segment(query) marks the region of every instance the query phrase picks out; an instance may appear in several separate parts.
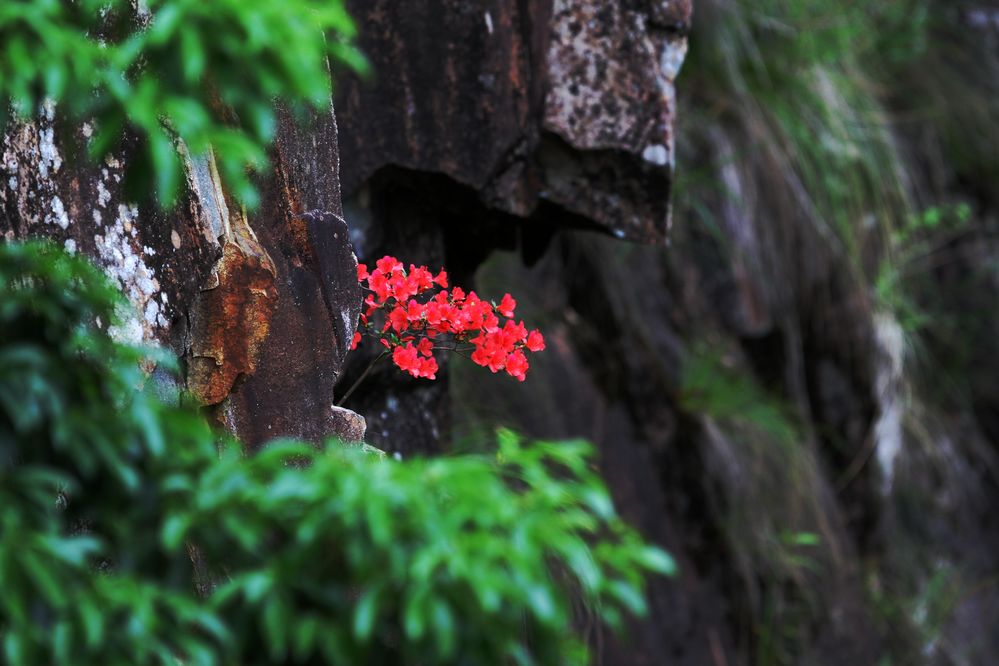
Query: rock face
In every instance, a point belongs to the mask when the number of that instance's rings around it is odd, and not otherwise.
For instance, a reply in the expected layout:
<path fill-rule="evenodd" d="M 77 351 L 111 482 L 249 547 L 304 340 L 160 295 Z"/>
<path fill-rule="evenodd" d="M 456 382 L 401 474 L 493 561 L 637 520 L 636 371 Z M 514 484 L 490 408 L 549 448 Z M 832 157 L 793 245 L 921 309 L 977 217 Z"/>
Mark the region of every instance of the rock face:
<path fill-rule="evenodd" d="M 363 438 L 388 454 L 432 454 L 488 438 L 498 422 L 538 437 L 584 436 L 595 442 L 619 512 L 678 558 L 682 575 L 650 585 L 650 616 L 621 639 L 591 631 L 601 664 L 877 664 L 892 645 L 905 663 L 990 665 L 998 648 L 995 552 L 999 420 L 993 367 L 983 360 L 972 367 L 973 408 L 929 409 L 912 386 L 902 324 L 879 306 L 824 224 L 817 224 L 801 183 L 766 179 L 784 168 L 785 148 L 767 155 L 738 104 L 730 123 L 699 132 L 688 152 L 719 187 L 704 200 L 710 223 L 670 226 L 670 201 L 677 150 L 675 78 L 686 53 L 691 0 L 349 0 L 376 77 L 369 82 L 341 76 L 335 93 L 340 135 L 330 111 L 299 127 L 283 116 L 259 210 L 246 215 L 227 198 L 210 159 L 188 159 L 186 196 L 173 213 L 122 198 L 123 153 L 94 166 L 77 160 L 93 128 L 61 126 L 55 107 L 3 137 L 0 232 L 6 239 L 43 235 L 95 259 L 126 293 L 136 310 L 112 333 L 133 341 L 160 341 L 185 358 L 188 387 L 216 418 L 254 447 L 275 436 Z M 526 320 L 543 328 L 549 344 L 522 386 L 462 364 L 442 365 L 436 382 L 415 380 L 382 363 L 340 409 L 333 405 L 380 351 L 368 346 L 344 358 L 360 302 L 348 238 L 364 262 L 390 252 L 406 262 L 446 267 L 454 283 L 492 297 L 512 291 Z M 964 285 L 974 276 L 982 293 L 995 293 L 994 273 L 980 280 L 976 271 L 997 254 L 994 234 L 979 233 L 951 249 L 959 258 L 933 278 L 973 304 L 978 302 Z M 995 349 L 999 328 L 993 316 L 972 332 L 974 349 Z M 999 211 L 991 178 L 974 193 L 984 211 Z M 699 0 L 717 18 L 734 3 Z M 920 145 L 942 143 L 930 132 Z"/>
<path fill-rule="evenodd" d="M 684 56 L 691 11 L 690 1 L 600 2 L 593 0 L 481 0 L 460 3 L 441 0 L 419 0 L 403 3 L 381 0 L 350 4 L 361 26 L 361 47 L 372 59 L 377 78 L 373 85 L 351 79 L 343 80 L 337 99 L 338 111 L 346 123 L 341 145 L 344 162 L 351 166 L 343 181 L 344 191 L 351 194 L 386 165 L 442 174 L 474 190 L 484 205 L 529 219 L 543 201 L 551 203 L 621 237 L 647 241 L 664 240 L 668 226 L 675 108 L 674 80 Z"/>
<path fill-rule="evenodd" d="M 334 389 L 361 306 L 355 264 L 340 203 L 336 127 L 332 111 L 313 115 L 304 126 L 295 125 L 287 114 L 281 114 L 272 174 L 259 182 L 264 201 L 258 211 L 247 214 L 225 194 L 212 157 L 192 158 L 182 148 L 188 181 L 181 201 L 174 211 L 163 212 L 150 202 L 131 203 L 124 198 L 121 175 L 129 154 L 111 155 L 97 166 L 82 159 L 92 127 L 70 128 L 58 122 L 58 110 L 49 105 L 36 122 L 16 126 L 3 137 L 4 186 L 0 190 L 0 231 L 6 239 L 43 236 L 94 259 L 124 292 L 134 309 L 112 333 L 129 342 L 158 343 L 172 348 L 186 363 L 188 390 L 252 448 L 279 435 L 318 441 L 350 425 L 334 407 Z M 356 425 L 342 435 L 357 436 Z"/>
<path fill-rule="evenodd" d="M 603 2 L 580 0 L 474 1 L 350 2 L 351 12 L 360 25 L 361 47 L 370 57 L 377 76 L 370 82 L 343 76 L 334 99 L 341 124 L 342 183 L 353 242 L 361 259 L 369 262 L 387 253 L 435 268 L 444 264 L 459 283 L 470 279 L 476 267 L 493 249 L 520 247 L 528 259 L 539 257 L 557 228 L 593 228 L 626 239 L 661 243 L 667 236 L 674 155 L 675 79 L 684 55 L 691 14 L 691 1 Z M 369 434 L 380 447 L 404 453 L 439 451 L 450 427 L 444 379 L 434 384 L 395 381 L 389 368 L 352 398 L 350 405 L 369 416 Z M 359 375 L 369 360 L 362 352 L 347 368 L 348 380 Z"/>
<path fill-rule="evenodd" d="M 623 0 L 357 1 L 350 3 L 377 75 L 373 82 L 341 79 L 336 99 L 343 139 L 345 213 L 359 254 L 366 262 L 390 252 L 404 261 L 446 266 L 458 284 L 487 295 L 516 294 L 524 318 L 543 327 L 549 342 L 524 385 L 514 385 L 457 361 L 433 383 L 404 379 L 389 367 L 377 372 L 346 404 L 368 416 L 368 439 L 388 452 L 433 453 L 487 439 L 497 422 L 545 438 L 585 436 L 599 446 L 602 467 L 622 514 L 680 559 L 681 578 L 651 584 L 651 618 L 632 625 L 625 640 L 593 634 L 603 664 L 877 664 L 894 654 L 898 663 L 989 664 L 994 653 L 999 597 L 994 591 L 996 534 L 990 514 L 999 498 L 992 470 L 999 469 L 995 450 L 994 367 L 976 363 L 974 409 L 932 410 L 915 398 L 902 327 L 857 274 L 878 253 L 875 229 L 857 235 L 864 257 L 854 264 L 796 173 L 786 180 L 787 145 L 769 153 L 758 148 L 771 129 L 735 98 L 711 99 L 710 111 L 730 110 L 708 127 L 688 127 L 687 163 L 695 161 L 712 185 L 703 201 L 667 238 L 677 118 L 672 83 L 686 50 L 691 3 Z M 978 273 L 996 245 L 978 237 L 954 267 L 934 278 L 952 282 Z M 739 6 L 746 23 L 757 18 L 749 3 L 699 1 L 719 21 Z M 993 349 L 997 322 L 994 316 L 975 337 L 975 349 Z M 941 138 L 930 131 L 910 148 L 917 155 Z M 351 358 L 344 373 L 348 384 L 367 362 Z M 993 217 L 996 199 L 986 187 L 977 196 Z M 942 594 L 943 580 L 965 590 L 960 600 Z"/>

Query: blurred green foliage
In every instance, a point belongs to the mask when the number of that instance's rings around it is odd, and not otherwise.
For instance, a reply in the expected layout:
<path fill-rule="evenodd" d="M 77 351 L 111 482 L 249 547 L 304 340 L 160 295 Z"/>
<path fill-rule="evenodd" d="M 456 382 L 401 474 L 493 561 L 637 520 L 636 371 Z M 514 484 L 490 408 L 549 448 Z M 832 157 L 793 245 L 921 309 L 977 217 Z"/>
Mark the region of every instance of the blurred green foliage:
<path fill-rule="evenodd" d="M 940 291 L 932 271 L 939 263 L 945 249 L 970 231 L 970 207 L 963 203 L 951 206 L 933 206 L 918 214 L 912 214 L 891 233 L 885 257 L 882 261 L 874 281 L 874 292 L 879 306 L 894 315 L 902 329 L 911 336 L 931 327 L 938 331 L 955 323 L 946 320 L 947 306 L 939 302 L 927 303 L 927 296 L 936 294 Z M 925 304 L 919 304 L 917 298 L 922 298 Z"/>
<path fill-rule="evenodd" d="M 747 619 L 752 620 L 754 663 L 766 665 L 798 663 L 809 625 L 822 611 L 824 601 L 817 583 L 830 568 L 835 539 L 823 518 L 826 509 L 816 489 L 821 487 L 821 472 L 802 420 L 791 404 L 758 383 L 737 351 L 702 342 L 691 346 L 684 357 L 679 398 L 682 408 L 711 419 L 707 431 L 711 449 L 730 475 L 721 486 L 719 504 L 725 507 L 719 521 L 728 544 L 742 570 L 756 574 L 746 582 L 746 593 L 755 611 Z"/>
<path fill-rule="evenodd" d="M 88 144 L 90 155 L 98 159 L 121 146 L 128 131 L 137 133 L 145 147 L 128 162 L 131 192 L 155 190 L 161 204 L 171 204 L 183 178 L 175 142 L 182 139 L 191 153 L 201 155 L 212 147 L 223 178 L 236 196 L 251 207 L 259 201 L 248 173 L 267 165 L 266 148 L 275 136 L 275 98 L 298 110 L 330 107 L 330 76 L 327 59 L 363 71 L 366 62 L 352 44 L 357 31 L 341 0 L 145 0 L 137 3 L 124 0 L 6 0 L 0 4 L 0 132 L 11 121 L 10 110 L 23 119 L 32 117 L 45 99 L 57 102 L 60 115 L 74 125 L 91 120 L 97 129 Z"/>
<path fill-rule="evenodd" d="M 704 0 L 699 4 L 690 53 L 679 82 L 686 131 L 679 133 L 680 161 L 688 172 L 679 180 L 678 209 L 721 241 L 718 216 L 730 216 L 733 209 L 755 223 L 758 231 L 799 236 L 798 228 L 813 227 L 823 241 L 821 251 L 835 259 L 838 269 L 869 289 L 879 304 L 903 308 L 896 313 L 912 331 L 925 325 L 907 303 L 934 300 L 921 283 L 917 292 L 913 280 L 893 281 L 890 273 L 914 273 L 909 254 L 897 255 L 898 239 L 924 211 L 965 210 L 964 217 L 979 213 L 964 201 L 996 205 L 995 184 L 999 165 L 999 57 L 968 17 L 981 8 L 971 0 L 903 0 L 887 3 L 823 0 L 788 0 L 734 1 Z M 954 238 L 948 229 L 923 227 L 921 233 L 942 247 Z M 932 270 L 948 259 L 937 256 L 921 265 Z M 730 169 L 731 177 L 719 178 L 718 168 Z M 932 320 L 948 316 L 933 307 Z M 887 294 L 896 285 L 908 293 Z M 981 228 L 986 219 L 968 225 Z"/>
<path fill-rule="evenodd" d="M 148 353 L 114 343 L 99 328 L 113 322 L 120 298 L 91 265 L 46 244 L 0 244 L 0 653 L 9 664 L 261 663 L 418 664 L 585 663 L 586 647 L 573 629 L 573 599 L 582 599 L 597 618 L 618 627 L 624 613 L 644 613 L 643 578 L 649 573 L 671 574 L 675 565 L 666 553 L 647 544 L 616 515 L 606 488 L 591 470 L 592 451 L 584 442 L 525 443 L 509 431 L 500 431 L 496 453 L 399 462 L 337 444 L 318 447 L 295 442 L 276 442 L 249 458 L 234 441 L 218 439 L 193 411 L 156 400 L 140 365 Z"/>
<path fill-rule="evenodd" d="M 681 376 L 680 403 L 687 410 L 721 420 L 727 419 L 753 426 L 765 432 L 780 445 L 792 447 L 798 444 L 800 436 L 795 427 L 791 410 L 757 384 L 745 370 L 737 367 L 734 359 L 728 357 L 721 351 L 702 344 L 694 347 L 685 356 Z"/>
<path fill-rule="evenodd" d="M 721 131 L 731 143 L 737 169 L 743 170 L 741 195 L 765 208 L 765 214 L 796 218 L 794 222 L 813 224 L 847 254 L 859 252 L 860 233 L 873 215 L 877 224 L 888 224 L 909 211 L 907 180 L 899 167 L 903 162 L 890 131 L 882 81 L 925 53 L 931 0 L 906 0 L 888 3 L 774 0 L 722 2 L 707 0 L 699 5 L 689 58 L 681 74 L 680 91 L 690 96 L 686 111 L 693 114 L 685 140 L 690 163 L 698 163 L 697 142 Z M 702 187 L 690 193 L 696 218 L 706 210 L 700 202 L 711 197 Z M 716 186 L 718 178 L 708 178 L 708 186 Z"/>
<path fill-rule="evenodd" d="M 850 327 L 867 320 L 882 334 L 902 329 L 904 462 L 908 474 L 918 467 L 916 451 L 939 447 L 937 413 L 964 420 L 973 409 L 987 425 L 996 404 L 994 369 L 986 359 L 996 358 L 995 280 L 996 212 L 999 201 L 999 56 L 987 24 L 994 11 L 973 0 L 902 0 L 878 3 L 854 0 L 698 0 L 689 54 L 679 78 L 677 211 L 684 221 L 673 232 L 684 246 L 675 254 L 700 260 L 708 286 L 720 267 L 734 265 L 749 274 L 730 278 L 760 289 L 783 349 L 773 358 L 752 334 L 703 321 L 696 337 L 721 339 L 732 359 L 694 347 L 684 365 L 682 404 L 718 424 L 724 451 L 740 476 L 727 482 L 730 544 L 754 583 L 748 596 L 757 664 L 797 664 L 826 616 L 829 592 L 813 585 L 800 551 L 823 566 L 840 538 L 826 531 L 822 476 L 839 467 L 844 506 L 865 494 L 863 477 L 874 469 L 874 438 L 858 452 L 842 447 L 848 437 L 815 408 L 825 349 L 801 345 L 798 337 L 826 337 L 821 327 Z M 930 602 L 932 623 L 912 622 L 916 601 L 936 585 L 926 577 L 926 562 L 937 562 L 947 547 L 917 531 L 908 543 L 901 528 L 885 543 L 879 533 L 868 566 L 878 572 L 875 600 L 898 608 L 882 615 L 895 664 L 947 658 L 928 652 L 953 605 Z M 746 363 L 740 350 L 779 363 L 781 400 L 775 401 L 754 379 L 771 373 Z M 780 536 L 802 532 L 818 534 L 822 548 L 801 545 Z M 932 496 L 936 486 L 908 477 L 908 491 Z M 932 523 L 928 506 L 920 503 L 919 530 Z M 795 380 L 803 381 L 812 403 L 803 402 Z M 897 480 L 890 497 L 898 503 L 905 486 Z M 798 416 L 788 422 L 782 403 Z"/>

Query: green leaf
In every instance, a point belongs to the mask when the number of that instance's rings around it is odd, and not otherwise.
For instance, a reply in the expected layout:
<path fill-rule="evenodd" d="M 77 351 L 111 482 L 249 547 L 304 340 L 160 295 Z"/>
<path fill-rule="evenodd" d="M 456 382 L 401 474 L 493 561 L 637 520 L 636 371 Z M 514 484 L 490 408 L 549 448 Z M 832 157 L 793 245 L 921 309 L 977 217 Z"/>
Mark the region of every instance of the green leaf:
<path fill-rule="evenodd" d="M 57 623 L 53 632 L 53 643 L 55 663 L 67 664 L 72 662 L 72 648 L 71 644 L 72 638 L 72 630 L 68 621 L 62 621 Z"/>
<path fill-rule="evenodd" d="M 654 572 L 669 576 L 674 576 L 677 572 L 677 566 L 675 561 L 667 552 L 655 547 L 647 546 L 639 549 L 635 554 L 635 560 L 645 568 Z"/>
<path fill-rule="evenodd" d="M 271 595 L 264 607 L 263 622 L 264 633 L 268 644 L 268 653 L 273 660 L 283 660 L 286 654 L 289 625 L 287 610 L 279 595 Z"/>
<path fill-rule="evenodd" d="M 585 591 L 594 592 L 598 589 L 602 579 L 602 574 L 589 549 L 582 541 L 574 540 L 563 549 L 568 564 L 580 581 Z"/>
<path fill-rule="evenodd" d="M 555 605 L 550 592 L 549 588 L 545 585 L 536 582 L 529 585 L 527 589 L 527 598 L 532 611 L 543 622 L 550 622 L 554 620 L 555 616 Z"/>
<path fill-rule="evenodd" d="M 162 2 L 152 18 L 151 27 L 146 30 L 146 46 L 156 46 L 165 43 L 177 30 L 179 24 L 183 17 L 181 7 L 176 3 Z M 181 31 L 188 34 L 197 34 L 192 31 Z M 188 54 L 183 52 L 184 57 Z"/>
<path fill-rule="evenodd" d="M 45 599 L 54 607 L 59 608 L 65 606 L 67 601 L 63 586 L 56 578 L 50 566 L 47 562 L 48 558 L 43 554 L 35 552 L 26 552 L 21 558 L 21 564 L 27 571 Z"/>
<path fill-rule="evenodd" d="M 647 609 L 645 601 L 639 589 L 623 581 L 617 580 L 609 582 L 607 589 L 613 598 L 617 600 L 636 616 L 640 616 L 644 615 Z"/>
<path fill-rule="evenodd" d="M 409 596 L 406 602 L 404 613 L 404 630 L 407 637 L 411 640 L 418 640 L 424 635 L 425 629 L 425 618 L 427 595 L 424 587 Z"/>
<path fill-rule="evenodd" d="M 103 613 L 96 606 L 91 599 L 84 597 L 80 602 L 78 608 L 86 645 L 90 649 L 97 647 L 102 641 L 104 634 L 104 620 Z"/>
<path fill-rule="evenodd" d="M 156 177 L 156 193 L 160 202 L 166 205 L 172 204 L 176 196 L 179 182 L 180 166 L 178 156 L 172 141 L 171 142 L 161 130 L 152 132 L 148 136 L 150 154 Z"/>
<path fill-rule="evenodd" d="M 293 646 L 294 654 L 299 660 L 303 660 L 307 656 L 315 649 L 318 635 L 320 630 L 318 621 L 312 617 L 306 617 L 298 621 L 294 627 Z"/>
<path fill-rule="evenodd" d="M 24 656 L 24 642 L 21 635 L 17 632 L 13 631 L 6 631 L 4 638 L 4 653 L 8 664 L 20 664 L 25 663 Z"/>
<path fill-rule="evenodd" d="M 252 604 L 256 604 L 267 594 L 271 591 L 274 582 L 272 576 L 267 572 L 254 572 L 244 576 L 242 585 L 244 593 L 248 602 Z"/>
<path fill-rule="evenodd" d="M 441 599 L 439 598 L 434 600 L 433 607 L 433 622 L 437 641 L 440 648 L 441 656 L 446 660 L 451 659 L 455 652 L 457 640 L 454 616 L 449 606 Z"/>
<path fill-rule="evenodd" d="M 794 533 L 783 533 L 781 536 L 785 544 L 792 546 L 818 546 L 821 542 L 819 535 L 811 532 L 796 532 Z"/>
<path fill-rule="evenodd" d="M 84 567 L 90 558 L 94 557 L 101 547 L 99 542 L 96 538 L 89 536 L 77 536 L 69 538 L 62 538 L 54 537 L 41 537 L 40 541 L 53 555 L 69 565 L 76 567 Z"/>
<path fill-rule="evenodd" d="M 362 642 L 367 642 L 370 638 L 373 632 L 378 611 L 378 601 L 380 593 L 380 588 L 374 587 L 368 589 L 361 597 L 355 608 L 353 619 L 353 634 Z"/>
<path fill-rule="evenodd" d="M 582 492 L 582 497 L 587 506 L 599 517 L 604 520 L 611 520 L 615 515 L 614 507 L 609 494 L 606 490 L 600 487 L 587 487 Z"/>
<path fill-rule="evenodd" d="M 180 514 L 175 514 L 168 517 L 164 523 L 161 532 L 162 543 L 167 550 L 174 550 L 178 548 L 183 544 L 187 530 L 190 526 L 190 520 L 188 516 Z"/>
<path fill-rule="evenodd" d="M 196 33 L 192 31 L 182 30 L 180 33 L 180 42 L 184 77 L 187 81 L 192 83 L 200 80 L 205 68 L 206 57 L 204 48 Z"/>

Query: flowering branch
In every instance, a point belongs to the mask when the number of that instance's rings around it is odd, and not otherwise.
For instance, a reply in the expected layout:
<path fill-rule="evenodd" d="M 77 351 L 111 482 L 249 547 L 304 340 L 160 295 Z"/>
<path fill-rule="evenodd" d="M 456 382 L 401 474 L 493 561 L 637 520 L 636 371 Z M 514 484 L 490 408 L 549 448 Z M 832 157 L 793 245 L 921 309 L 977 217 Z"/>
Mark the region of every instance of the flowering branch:
<path fill-rule="evenodd" d="M 366 264 L 358 265 L 358 278 L 367 293 L 364 302 L 366 306 L 350 348 L 355 349 L 364 335 L 375 339 L 387 349 L 379 358 L 390 352 L 395 365 L 415 377 L 434 379 L 439 368 L 434 351 L 448 351 L 469 356 L 473 362 L 496 373 L 501 370 L 522 382 L 530 365 L 525 352 L 536 352 L 545 349 L 544 339 L 539 330 L 528 331 L 523 322 L 513 321 L 516 301 L 506 293 L 498 304 L 482 300 L 472 291 L 467 294 L 457 287 L 449 292 L 446 272 L 442 270 L 435 276 L 424 266 L 410 265 L 408 272 L 395 257 L 385 256 L 377 261 L 375 270 L 369 273 Z M 370 366 L 343 398 L 348 396 L 370 370 Z M 420 301 L 417 296 L 429 296 Z"/>
<path fill-rule="evenodd" d="M 349 398 L 371 371 L 377 363 L 383 359 L 388 353 L 387 351 L 381 353 L 373 359 L 354 383 L 350 387 L 346 392 L 339 400 L 336 404 L 338 407 L 343 405 L 345 401 Z M 355 349 L 356 344 L 351 347 L 351 349 Z"/>

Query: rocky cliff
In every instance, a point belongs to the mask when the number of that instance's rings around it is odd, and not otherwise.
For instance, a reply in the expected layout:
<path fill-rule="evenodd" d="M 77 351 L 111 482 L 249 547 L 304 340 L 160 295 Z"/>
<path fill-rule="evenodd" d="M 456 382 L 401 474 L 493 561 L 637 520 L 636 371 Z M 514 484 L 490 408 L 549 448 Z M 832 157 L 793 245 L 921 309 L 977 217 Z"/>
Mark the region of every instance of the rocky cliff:
<path fill-rule="evenodd" d="M 995 148 L 997 109 L 979 86 L 996 72 L 993 25 L 976 3 L 931 3 L 873 11 L 810 3 L 811 12 L 782 5 L 702 0 L 694 24 L 687 2 L 353 3 L 379 78 L 372 84 L 344 80 L 338 91 L 346 213 L 359 254 L 368 260 L 389 251 L 407 260 L 450 267 L 460 282 L 488 294 L 517 293 L 525 319 L 544 328 L 550 342 L 522 387 L 455 360 L 446 379 L 431 385 L 384 374 L 349 402 L 369 418 L 371 440 L 402 455 L 476 446 L 499 423 L 543 438 L 584 436 L 600 445 L 602 467 L 626 516 L 681 558 L 681 578 L 653 584 L 651 618 L 634 626 L 625 640 L 594 634 L 604 664 L 987 664 L 999 618 L 992 508 L 998 499 L 993 397 L 986 364 L 935 362 L 989 349 L 998 329 L 990 305 L 970 293 L 994 293 L 996 199 L 988 188 L 997 153 L 972 147 L 983 137 Z M 902 122 L 929 105 L 953 121 Z M 691 27 L 692 55 L 675 84 Z M 349 360 L 347 376 L 364 366 Z"/>
<path fill-rule="evenodd" d="M 154 201 L 128 201 L 123 194 L 123 166 L 130 158 L 129 147 L 96 165 L 83 158 L 92 127 L 67 127 L 51 104 L 36 121 L 16 126 L 3 137 L 3 166 L 7 180 L 0 196 L 4 214 L 0 230 L 6 239 L 43 236 L 94 259 L 123 291 L 134 308 L 111 334 L 127 342 L 160 344 L 171 348 L 186 366 L 186 388 L 219 421 L 253 448 L 279 435 L 317 440 L 332 434 L 357 431 L 359 420 L 334 407 L 334 389 L 360 309 L 360 292 L 356 280 L 356 259 L 351 251 L 340 202 L 336 127 L 332 110 L 297 125 L 284 113 L 273 152 L 274 172 L 259 183 L 264 203 L 250 215 L 226 193 L 212 158 L 192 159 L 180 145 L 187 179 L 183 199 L 173 211 L 163 212 Z"/>
<path fill-rule="evenodd" d="M 938 22 L 922 32 L 931 46 L 884 74 L 869 57 L 888 47 L 852 39 L 824 42 L 829 23 L 817 28 L 779 3 L 701 0 L 694 24 L 690 0 L 411 0 L 358 0 L 350 5 L 376 76 L 372 81 L 340 77 L 331 110 L 300 126 L 283 117 L 259 211 L 246 214 L 228 197 L 211 161 L 186 159 L 186 197 L 175 212 L 123 199 L 120 183 L 124 153 L 95 166 L 78 159 L 91 128 L 63 126 L 54 108 L 4 136 L 0 231 L 7 239 L 41 234 L 96 259 L 137 307 L 117 336 L 169 345 L 185 360 L 187 386 L 215 417 L 254 447 L 279 434 L 315 439 L 358 429 L 357 419 L 333 405 L 370 361 L 370 349 L 344 356 L 358 308 L 353 253 L 366 262 L 390 252 L 407 262 L 447 267 L 455 283 L 489 294 L 513 292 L 526 319 L 544 329 L 549 342 L 522 386 L 455 361 L 430 383 L 381 367 L 345 405 L 368 419 L 367 441 L 393 454 L 435 454 L 476 445 L 499 423 L 545 438 L 584 436 L 599 445 L 602 471 L 623 514 L 680 560 L 680 577 L 653 583 L 649 617 L 632 625 L 624 640 L 592 630 L 590 639 L 606 664 L 988 664 L 999 648 L 995 508 L 999 495 L 993 350 L 999 331 L 993 309 L 974 294 L 995 293 L 996 221 L 994 103 L 956 105 L 957 95 L 996 79 L 994 13 L 972 2 L 924 3 Z M 887 122 L 911 98 L 938 100 L 956 122 Z M 928 313 L 939 322 L 961 321 L 959 342 L 923 322 Z M 879 76 L 894 82 L 890 94 L 844 84 Z M 952 234 L 940 234 L 939 218 L 965 218 Z M 900 35 L 909 16 L 878 16 Z M 947 367 L 922 360 L 946 356 Z"/>

